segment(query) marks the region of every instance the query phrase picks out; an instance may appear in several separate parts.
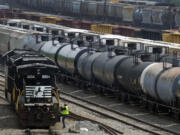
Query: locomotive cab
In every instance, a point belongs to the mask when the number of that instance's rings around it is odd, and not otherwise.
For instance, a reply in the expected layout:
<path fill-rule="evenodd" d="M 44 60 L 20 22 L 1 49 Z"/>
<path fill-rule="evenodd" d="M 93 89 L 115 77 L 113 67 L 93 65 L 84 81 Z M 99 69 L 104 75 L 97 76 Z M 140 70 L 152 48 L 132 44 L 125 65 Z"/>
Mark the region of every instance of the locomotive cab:
<path fill-rule="evenodd" d="M 22 81 L 24 88 L 23 88 L 25 91 L 25 106 L 39 106 L 44 104 L 47 105 L 47 104 L 52 102 L 52 90 L 54 90 L 56 86 L 55 85 L 55 76 L 47 72 L 50 71 L 52 72 L 52 69 L 47 67 L 46 68 L 42 68 L 36 67 L 33 69 L 27 69 L 26 71 L 27 73 L 27 70 L 30 70 L 29 74 L 26 74 L 23 79 L 23 83 Z"/>

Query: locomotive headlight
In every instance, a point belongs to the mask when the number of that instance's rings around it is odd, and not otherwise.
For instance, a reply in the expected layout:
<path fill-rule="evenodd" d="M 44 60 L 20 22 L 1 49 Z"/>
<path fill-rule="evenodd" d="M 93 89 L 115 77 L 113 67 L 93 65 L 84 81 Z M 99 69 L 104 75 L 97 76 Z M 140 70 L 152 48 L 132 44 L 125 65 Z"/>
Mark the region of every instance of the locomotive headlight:
<path fill-rule="evenodd" d="M 47 107 L 47 111 L 51 110 L 49 109 L 51 108 Z"/>
<path fill-rule="evenodd" d="M 49 98 L 46 100 L 50 103 L 52 100 L 53 99 Z"/>
<path fill-rule="evenodd" d="M 27 109 L 30 113 L 31 109 L 29 106 Z"/>
<path fill-rule="evenodd" d="M 30 98 L 27 98 L 26 101 L 27 102 L 29 103 L 30 102 Z"/>

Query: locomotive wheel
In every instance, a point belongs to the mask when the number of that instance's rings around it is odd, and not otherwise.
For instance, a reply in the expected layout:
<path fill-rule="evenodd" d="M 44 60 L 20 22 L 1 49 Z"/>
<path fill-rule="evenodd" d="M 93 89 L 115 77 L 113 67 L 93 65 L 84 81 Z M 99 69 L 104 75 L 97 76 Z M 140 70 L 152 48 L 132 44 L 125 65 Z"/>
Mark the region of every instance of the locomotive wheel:
<path fill-rule="evenodd" d="M 7 90 L 5 90 L 5 97 L 7 100 Z"/>
<path fill-rule="evenodd" d="M 13 96 L 12 95 L 14 94 L 11 94 L 11 103 L 13 106 Z"/>

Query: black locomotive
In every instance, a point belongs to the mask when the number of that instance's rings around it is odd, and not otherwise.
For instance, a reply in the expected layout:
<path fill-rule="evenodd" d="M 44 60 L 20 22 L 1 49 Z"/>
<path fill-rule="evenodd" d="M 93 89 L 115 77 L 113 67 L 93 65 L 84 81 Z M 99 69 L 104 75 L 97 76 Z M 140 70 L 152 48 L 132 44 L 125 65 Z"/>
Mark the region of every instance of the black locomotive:
<path fill-rule="evenodd" d="M 55 77 L 55 73 L 58 69 L 54 62 L 48 58 L 33 51 L 16 49 L 6 53 L 3 57 L 5 63 L 6 69 L 5 73 L 6 78 L 5 95 L 8 101 L 14 106 L 19 118 L 22 125 L 30 127 L 47 127 L 54 124 L 58 121 L 58 109 L 60 104 L 60 100 L 58 95 L 58 91 L 56 87 Z"/>

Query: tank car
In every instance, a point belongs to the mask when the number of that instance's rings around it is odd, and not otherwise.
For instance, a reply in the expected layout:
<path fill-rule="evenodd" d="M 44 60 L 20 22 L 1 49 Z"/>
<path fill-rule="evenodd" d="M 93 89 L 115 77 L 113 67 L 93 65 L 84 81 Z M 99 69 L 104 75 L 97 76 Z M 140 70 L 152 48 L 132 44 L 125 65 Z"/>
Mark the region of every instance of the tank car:
<path fill-rule="evenodd" d="M 57 64 L 61 69 L 70 74 L 73 74 L 77 72 L 77 61 L 81 55 L 87 51 L 87 48 L 80 48 L 76 45 L 67 45 L 65 46 L 59 50 L 57 58 Z"/>
<path fill-rule="evenodd" d="M 122 60 L 127 58 L 129 56 L 117 56 L 113 53 L 114 54 L 110 54 L 110 52 L 102 52 L 100 56 L 96 58 L 93 64 L 93 73 L 96 79 L 106 85 L 108 85 L 112 87 L 113 86 L 115 86 L 117 82 L 117 78 L 115 76 L 117 73 L 117 68 L 118 66 Z"/>
<path fill-rule="evenodd" d="M 156 88 L 157 79 L 156 79 L 159 75 L 162 71 L 163 73 L 163 63 L 154 63 L 150 65 L 142 72 L 142 73 L 140 81 L 141 83 L 142 89 L 144 92 L 145 93 L 151 97 L 156 98 L 154 99 L 158 99 Z M 169 67 L 172 65 L 168 64 L 168 68 Z"/>
<path fill-rule="evenodd" d="M 180 71 L 179 67 L 173 67 L 171 68 L 166 70 L 162 73 L 161 74 L 158 79 L 156 86 L 157 92 L 157 94 L 160 100 L 161 101 L 167 104 L 174 106 L 176 105 L 178 107 L 180 104 L 179 105 L 180 98 L 180 94 L 179 96 L 180 90 L 180 83 L 179 85 L 180 79 Z"/>
<path fill-rule="evenodd" d="M 132 93 L 138 95 L 142 95 L 143 92 L 142 92 L 140 84 L 139 79 L 143 70 L 149 65 L 152 63 L 150 62 L 143 62 L 139 59 L 137 58 L 136 62 L 134 59 L 136 58 L 130 57 L 126 57 L 128 58 L 124 59 L 118 67 L 117 73 L 117 77 L 119 84 L 120 84 L 130 93 Z"/>
<path fill-rule="evenodd" d="M 77 62 L 80 56 L 84 54 L 83 53 L 87 52 L 87 48 L 85 47 L 78 47 L 78 45 L 67 43 L 58 43 L 60 42 L 56 40 L 52 41 L 54 40 L 50 41 L 42 42 L 34 46 L 30 46 L 27 48 L 32 49 L 38 51 L 48 57 L 55 61 L 57 65 L 61 70 L 61 71 L 71 75 L 73 75 L 77 73 Z"/>
<path fill-rule="evenodd" d="M 95 81 L 94 78 L 94 76 L 92 72 L 93 64 L 95 60 L 101 53 L 93 51 L 89 51 L 91 52 L 87 52 L 80 56 L 80 57 L 77 64 L 78 70 L 78 72 L 83 79 L 93 82 Z"/>
<path fill-rule="evenodd" d="M 140 82 L 142 87 L 142 89 L 144 92 L 144 93 L 157 100 L 158 101 L 159 101 L 172 106 L 176 106 L 179 105 L 179 82 L 180 68 L 178 67 L 173 67 L 172 64 L 168 63 L 152 63 L 144 69 L 140 78 Z"/>
<path fill-rule="evenodd" d="M 12 104 L 15 109 L 17 113 L 21 124 L 26 127 L 47 127 L 54 124 L 59 121 L 58 111 L 60 104 L 60 100 L 58 94 L 58 89 L 56 88 L 55 75 L 56 71 L 57 73 L 58 68 L 53 61 L 46 57 L 37 53 L 32 51 L 26 50 L 15 49 L 6 53 L 3 57 L 5 63 L 6 69 L 5 74 L 6 82 L 5 91 L 5 95 L 8 101 Z"/>

